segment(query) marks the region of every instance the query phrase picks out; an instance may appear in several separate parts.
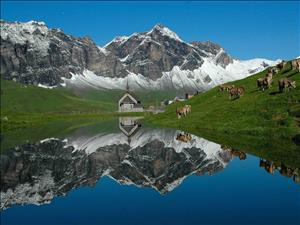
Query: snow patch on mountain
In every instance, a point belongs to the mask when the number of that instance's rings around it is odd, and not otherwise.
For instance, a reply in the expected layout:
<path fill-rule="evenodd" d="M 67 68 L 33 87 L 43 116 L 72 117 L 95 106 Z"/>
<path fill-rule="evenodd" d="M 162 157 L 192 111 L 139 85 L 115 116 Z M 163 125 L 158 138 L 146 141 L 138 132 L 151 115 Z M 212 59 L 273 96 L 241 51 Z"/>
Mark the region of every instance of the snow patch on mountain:
<path fill-rule="evenodd" d="M 169 89 L 206 91 L 220 84 L 244 78 L 251 75 L 259 72 L 265 69 L 269 66 L 273 66 L 280 62 L 280 60 L 273 61 L 264 59 L 255 59 L 242 61 L 240 60 L 235 60 L 225 68 L 216 64 L 212 58 L 203 58 L 204 62 L 202 66 L 192 71 L 188 70 L 181 70 L 180 67 L 176 66 L 169 72 L 163 72 L 162 77 L 155 80 L 146 77 L 141 74 L 136 74 L 129 71 L 129 74 L 123 78 L 114 78 L 99 76 L 88 70 L 84 70 L 82 74 L 73 74 L 71 79 L 64 78 L 65 86 L 74 86 L 83 88 L 90 87 L 97 89 L 121 89 L 126 90 L 127 80 L 132 90 L 156 90 Z M 128 54 L 122 61 L 126 61 L 129 56 Z"/>
<path fill-rule="evenodd" d="M 124 42 L 128 40 L 129 37 L 125 36 L 118 36 L 104 46 L 103 48 L 105 48 L 111 44 L 114 43 L 118 43 L 120 45 L 124 43 Z"/>

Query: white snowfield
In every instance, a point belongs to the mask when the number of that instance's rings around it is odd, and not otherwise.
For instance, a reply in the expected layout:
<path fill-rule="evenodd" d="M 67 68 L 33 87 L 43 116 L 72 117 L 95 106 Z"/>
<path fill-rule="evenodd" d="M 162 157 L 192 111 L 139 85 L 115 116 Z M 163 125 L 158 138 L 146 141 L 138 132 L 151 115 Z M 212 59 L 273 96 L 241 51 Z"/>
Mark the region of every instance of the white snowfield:
<path fill-rule="evenodd" d="M 97 89 L 121 89 L 126 90 L 127 80 L 132 90 L 163 90 L 167 89 L 186 90 L 191 90 L 206 91 L 220 84 L 245 78 L 251 75 L 259 72 L 265 69 L 265 65 L 273 66 L 279 63 L 281 60 L 272 61 L 264 59 L 240 60 L 236 60 L 225 68 L 215 63 L 213 58 L 204 58 L 204 62 L 202 66 L 192 71 L 188 70 L 181 70 L 180 67 L 176 66 L 169 72 L 163 72 L 162 77 L 156 80 L 152 80 L 140 74 L 136 74 L 129 71 L 129 74 L 123 78 L 115 78 L 99 76 L 92 71 L 86 70 L 81 74 L 73 74 L 71 79 L 64 79 L 65 85 L 67 86 L 73 86 L 83 88 L 91 87 Z"/>

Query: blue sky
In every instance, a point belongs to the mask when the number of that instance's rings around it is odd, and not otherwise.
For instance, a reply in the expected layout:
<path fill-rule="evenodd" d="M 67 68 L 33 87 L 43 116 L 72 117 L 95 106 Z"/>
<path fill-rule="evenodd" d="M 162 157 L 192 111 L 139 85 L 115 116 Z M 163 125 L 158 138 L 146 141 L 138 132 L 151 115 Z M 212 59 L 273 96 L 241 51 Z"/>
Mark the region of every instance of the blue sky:
<path fill-rule="evenodd" d="M 43 21 L 51 28 L 59 28 L 74 36 L 89 36 L 99 45 L 104 45 L 116 36 L 129 35 L 135 32 L 149 31 L 155 24 L 160 23 L 174 31 L 184 40 L 189 42 L 197 40 L 201 41 L 210 40 L 219 44 L 225 48 L 229 54 L 237 58 L 246 59 L 257 57 L 262 57 L 272 59 L 289 59 L 300 55 L 300 10 L 299 1 L 289 2 L 285 1 L 249 2 L 200 2 L 185 1 L 181 2 L 115 2 L 79 1 L 53 2 L 35 1 L 31 2 L 1 1 L 1 18 L 10 21 L 25 21 L 34 20 Z"/>

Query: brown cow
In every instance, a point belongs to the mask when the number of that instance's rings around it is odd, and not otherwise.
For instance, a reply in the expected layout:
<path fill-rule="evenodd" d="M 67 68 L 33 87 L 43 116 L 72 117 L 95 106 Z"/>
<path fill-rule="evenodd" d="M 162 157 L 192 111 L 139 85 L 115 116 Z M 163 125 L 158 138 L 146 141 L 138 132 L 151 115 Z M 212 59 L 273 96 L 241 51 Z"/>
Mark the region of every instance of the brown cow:
<path fill-rule="evenodd" d="M 262 90 L 263 92 L 266 88 L 267 90 L 267 83 L 265 82 L 265 78 L 258 78 L 257 81 L 257 85 L 258 89 Z"/>
<path fill-rule="evenodd" d="M 297 70 L 297 72 L 300 72 L 300 58 L 297 59 L 293 60 L 292 59 L 291 65 L 292 63 L 292 70 Z"/>
<path fill-rule="evenodd" d="M 233 85 L 229 84 L 223 84 L 219 86 L 219 91 L 229 91 L 236 86 L 232 84 Z"/>
<path fill-rule="evenodd" d="M 185 105 L 185 106 L 181 108 L 177 108 L 176 110 L 176 114 L 177 114 L 179 120 L 182 116 L 187 116 L 187 114 L 191 112 L 192 108 L 192 106 L 190 105 Z"/>
<path fill-rule="evenodd" d="M 183 107 L 187 110 L 186 111 L 187 114 L 191 112 L 192 108 L 192 106 L 190 105 L 186 105 Z"/>
<path fill-rule="evenodd" d="M 268 73 L 266 77 L 265 78 L 265 82 L 268 88 L 270 88 L 272 86 L 273 80 L 273 74 L 272 73 Z"/>
<path fill-rule="evenodd" d="M 269 68 L 268 72 L 269 70 L 269 74 L 271 71 L 272 75 L 275 75 L 279 73 L 279 69 L 276 67 L 273 67 Z"/>
<path fill-rule="evenodd" d="M 279 91 L 282 92 L 287 90 L 290 91 L 290 89 L 295 88 L 296 88 L 296 81 L 293 81 L 286 78 L 282 78 L 284 79 L 280 79 L 278 82 Z"/>
<path fill-rule="evenodd" d="M 287 62 L 283 60 L 282 62 L 276 65 L 276 67 L 280 70 L 281 70 L 286 66 Z"/>
<path fill-rule="evenodd" d="M 273 74 L 274 73 L 270 72 L 265 76 L 267 77 L 262 78 L 258 78 L 257 81 L 257 87 L 263 91 L 266 89 L 271 87 L 273 82 Z"/>
<path fill-rule="evenodd" d="M 183 108 L 178 108 L 176 109 L 176 113 L 178 117 L 179 120 L 182 116 L 186 116 L 186 110 L 183 106 Z"/>
<path fill-rule="evenodd" d="M 232 88 L 229 92 L 229 99 L 233 99 L 231 98 L 234 97 L 238 98 L 244 95 L 245 91 L 245 88 L 243 87 L 234 87 L 236 88 Z"/>

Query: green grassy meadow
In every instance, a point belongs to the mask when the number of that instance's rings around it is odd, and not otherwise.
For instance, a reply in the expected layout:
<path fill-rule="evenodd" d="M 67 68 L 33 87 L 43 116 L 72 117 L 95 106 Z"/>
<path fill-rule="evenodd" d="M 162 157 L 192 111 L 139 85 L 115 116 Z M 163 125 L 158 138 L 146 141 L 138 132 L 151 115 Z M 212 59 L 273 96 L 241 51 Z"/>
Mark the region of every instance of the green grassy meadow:
<path fill-rule="evenodd" d="M 290 69 L 290 63 L 273 77 L 273 86 L 269 89 L 263 92 L 258 90 L 256 80 L 261 77 L 263 77 L 267 74 L 267 70 L 238 81 L 230 82 L 236 86 L 244 86 L 246 90 L 245 95 L 240 98 L 230 101 L 228 92 L 220 92 L 217 87 L 198 95 L 186 102 L 180 102 L 170 105 L 164 113 L 147 117 L 146 121 L 159 126 L 177 128 L 203 137 L 215 142 L 238 148 L 259 156 L 270 158 L 271 154 L 274 161 L 281 159 L 288 158 L 289 160 L 288 164 L 296 164 L 300 167 L 300 146 L 295 144 L 292 140 L 299 136 L 300 132 L 299 124 L 300 120 L 300 74 Z M 278 80 L 285 77 L 295 80 L 298 86 L 289 92 L 281 93 L 278 90 Z M 181 107 L 186 104 L 192 105 L 192 112 L 182 119 L 177 119 L 176 108 Z"/>
<path fill-rule="evenodd" d="M 101 120 L 121 115 L 117 112 L 118 106 L 117 102 L 124 93 L 122 90 L 104 90 L 86 89 L 76 90 L 60 88 L 51 89 L 47 89 L 29 85 L 24 85 L 1 79 L 1 132 L 21 128 L 34 126 L 46 123 L 50 121 L 59 120 L 94 119 L 96 118 Z M 152 105 L 159 105 L 161 100 L 174 97 L 177 93 L 173 91 L 158 91 L 156 92 L 137 92 L 135 93 L 143 103 L 146 108 Z M 128 115 L 136 115 L 136 113 L 131 113 Z"/>

